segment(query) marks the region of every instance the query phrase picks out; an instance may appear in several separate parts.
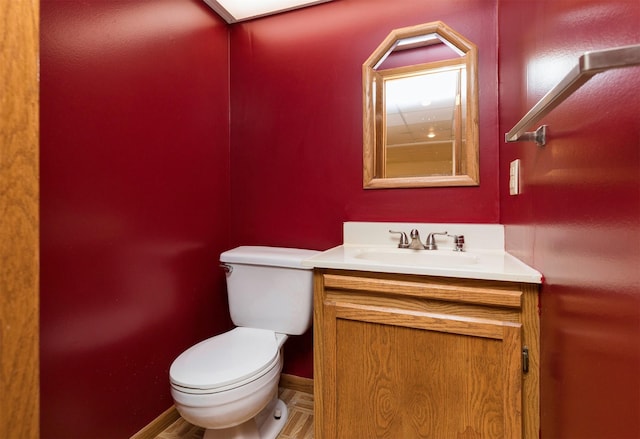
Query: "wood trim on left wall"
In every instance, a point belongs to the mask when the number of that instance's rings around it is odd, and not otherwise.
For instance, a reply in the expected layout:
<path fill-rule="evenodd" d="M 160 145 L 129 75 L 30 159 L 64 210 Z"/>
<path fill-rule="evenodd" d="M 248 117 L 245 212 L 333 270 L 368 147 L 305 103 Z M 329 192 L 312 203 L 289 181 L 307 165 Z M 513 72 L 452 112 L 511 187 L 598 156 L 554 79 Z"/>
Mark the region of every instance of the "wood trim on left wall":
<path fill-rule="evenodd" d="M 38 80 L 39 58 L 39 0 L 0 1 L 0 124 L 0 390 L 0 438 L 38 439 L 39 433 L 39 84 Z"/>

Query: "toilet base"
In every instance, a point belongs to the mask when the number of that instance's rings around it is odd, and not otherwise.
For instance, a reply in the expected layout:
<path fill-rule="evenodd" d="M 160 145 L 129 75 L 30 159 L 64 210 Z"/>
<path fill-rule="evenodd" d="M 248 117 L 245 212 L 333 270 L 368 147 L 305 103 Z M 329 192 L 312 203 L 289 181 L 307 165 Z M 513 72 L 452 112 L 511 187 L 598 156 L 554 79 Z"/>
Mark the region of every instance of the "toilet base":
<path fill-rule="evenodd" d="M 239 425 L 224 429 L 206 429 L 204 434 L 203 439 L 275 439 L 283 428 L 288 418 L 288 409 L 285 403 L 281 400 L 276 398 L 269 403 L 260 413 L 253 418 Z M 280 416 L 276 418 L 278 412 Z"/>

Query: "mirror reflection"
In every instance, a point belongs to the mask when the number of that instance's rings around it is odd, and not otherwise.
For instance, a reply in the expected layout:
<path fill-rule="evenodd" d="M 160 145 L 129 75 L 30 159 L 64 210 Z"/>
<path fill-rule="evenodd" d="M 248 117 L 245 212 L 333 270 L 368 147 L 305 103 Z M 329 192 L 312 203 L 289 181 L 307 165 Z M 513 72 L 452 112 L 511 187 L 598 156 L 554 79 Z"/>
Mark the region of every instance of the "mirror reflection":
<path fill-rule="evenodd" d="M 413 75 L 403 75 L 385 78 L 384 85 L 386 128 L 385 142 L 386 146 L 386 177 L 410 177 L 426 175 L 455 175 L 456 144 L 462 146 L 464 135 L 464 114 L 461 107 L 462 97 L 461 84 L 465 76 L 464 66 L 457 65 L 449 68 L 435 69 Z"/>
<path fill-rule="evenodd" d="M 364 138 L 364 188 L 477 185 L 477 129 L 476 66 L 475 47 L 440 22 L 436 22 L 394 31 L 363 66 Z"/>

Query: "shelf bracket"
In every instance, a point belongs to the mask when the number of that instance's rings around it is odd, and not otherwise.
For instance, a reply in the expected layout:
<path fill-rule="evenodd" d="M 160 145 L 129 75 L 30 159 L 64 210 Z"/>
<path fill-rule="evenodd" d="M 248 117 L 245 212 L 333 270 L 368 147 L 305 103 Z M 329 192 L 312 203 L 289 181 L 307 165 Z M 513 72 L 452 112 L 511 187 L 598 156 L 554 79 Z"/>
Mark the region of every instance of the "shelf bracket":
<path fill-rule="evenodd" d="M 519 137 L 517 141 L 529 141 L 534 142 L 541 147 L 545 145 L 546 141 L 547 125 L 543 125 L 534 131 L 529 131 L 524 133 Z"/>

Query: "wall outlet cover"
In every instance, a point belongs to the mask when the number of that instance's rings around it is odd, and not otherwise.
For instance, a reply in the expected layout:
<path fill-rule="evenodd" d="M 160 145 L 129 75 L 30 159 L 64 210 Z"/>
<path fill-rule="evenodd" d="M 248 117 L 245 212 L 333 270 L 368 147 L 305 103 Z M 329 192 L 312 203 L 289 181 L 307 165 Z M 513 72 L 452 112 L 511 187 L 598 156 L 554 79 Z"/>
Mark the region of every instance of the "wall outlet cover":
<path fill-rule="evenodd" d="M 520 176 L 520 159 L 516 159 L 510 163 L 509 182 L 509 191 L 510 195 L 517 195 L 521 193 Z"/>

